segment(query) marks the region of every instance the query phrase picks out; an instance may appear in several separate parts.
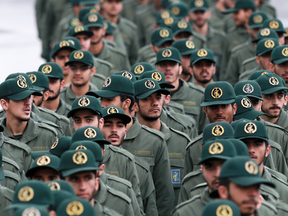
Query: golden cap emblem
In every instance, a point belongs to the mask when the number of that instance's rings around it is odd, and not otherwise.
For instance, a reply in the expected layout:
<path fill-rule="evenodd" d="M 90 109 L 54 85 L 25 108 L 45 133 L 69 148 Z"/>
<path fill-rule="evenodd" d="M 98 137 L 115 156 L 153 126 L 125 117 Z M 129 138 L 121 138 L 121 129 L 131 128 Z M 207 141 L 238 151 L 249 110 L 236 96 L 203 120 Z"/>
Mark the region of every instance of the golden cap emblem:
<path fill-rule="evenodd" d="M 60 48 L 68 46 L 70 46 L 69 42 L 67 41 L 64 41 L 60 42 L 59 46 Z"/>
<path fill-rule="evenodd" d="M 179 8 L 175 6 L 176 7 L 172 7 L 171 10 L 171 12 L 176 16 L 178 16 L 180 12 L 180 9 Z"/>
<path fill-rule="evenodd" d="M 273 20 L 269 23 L 269 27 L 272 29 L 278 29 L 279 27 L 279 23 L 277 21 Z"/>
<path fill-rule="evenodd" d="M 187 48 L 191 49 L 195 49 L 195 43 L 194 45 L 193 41 L 188 40 L 188 42 L 187 40 L 185 44 Z"/>
<path fill-rule="evenodd" d="M 288 28 L 286 28 L 285 30 L 286 34 L 285 32 L 284 35 L 286 38 L 288 35 Z"/>
<path fill-rule="evenodd" d="M 249 134 L 252 134 L 256 132 L 257 131 L 257 127 L 256 124 L 255 124 L 252 122 L 248 122 L 244 127 L 244 131 Z"/>
<path fill-rule="evenodd" d="M 96 14 L 92 14 L 88 16 L 88 21 L 91 22 L 97 22 L 98 18 Z"/>
<path fill-rule="evenodd" d="M 97 135 L 97 133 L 95 129 L 91 128 L 87 128 L 84 132 L 84 136 L 87 138 L 92 139 L 90 138 L 95 138 Z"/>
<path fill-rule="evenodd" d="M 66 213 L 70 216 L 77 216 L 81 215 L 84 211 L 84 208 L 83 204 L 78 201 L 73 201 L 69 203 L 66 208 Z"/>
<path fill-rule="evenodd" d="M 104 22 L 104 29 L 107 29 L 108 27 L 108 26 L 107 22 Z"/>
<path fill-rule="evenodd" d="M 213 136 L 219 136 L 223 135 L 225 131 L 223 127 L 224 126 L 219 125 L 215 125 L 212 129 L 211 133 L 212 133 Z"/>
<path fill-rule="evenodd" d="M 245 170 L 250 174 L 256 175 L 258 172 L 258 168 L 256 164 L 252 161 L 247 161 L 245 164 Z"/>
<path fill-rule="evenodd" d="M 68 42 L 69 42 L 74 45 L 75 45 L 75 42 L 73 40 L 69 39 Z"/>
<path fill-rule="evenodd" d="M 134 73 L 136 74 L 140 74 L 144 72 L 144 67 L 141 65 L 137 65 L 134 69 Z M 169 32 L 168 31 L 168 33 L 169 33 Z"/>
<path fill-rule="evenodd" d="M 18 79 L 17 82 L 18 87 L 23 88 L 27 88 L 27 83 L 22 79 Z"/>
<path fill-rule="evenodd" d="M 200 57 L 204 57 L 208 55 L 208 52 L 204 49 L 200 49 L 197 53 L 198 56 Z"/>
<path fill-rule="evenodd" d="M 78 51 L 74 53 L 73 57 L 76 59 L 82 59 L 84 57 L 84 53 L 82 51 Z"/>
<path fill-rule="evenodd" d="M 89 105 L 90 105 L 90 101 L 89 98 L 85 97 L 83 97 L 78 101 L 78 105 L 81 107 L 85 107 Z"/>
<path fill-rule="evenodd" d="M 251 104 L 250 100 L 246 98 L 242 98 L 241 103 L 241 105 L 245 108 L 251 108 L 252 105 Z"/>
<path fill-rule="evenodd" d="M 162 79 L 162 77 L 160 73 L 156 71 L 157 72 L 153 72 L 151 75 L 151 79 L 152 78 L 157 81 L 161 81 Z"/>
<path fill-rule="evenodd" d="M 81 145 L 77 146 L 75 150 L 87 150 L 87 149 L 84 145 Z"/>
<path fill-rule="evenodd" d="M 80 165 L 86 164 L 87 160 L 88 162 L 88 158 L 87 156 L 84 152 L 78 151 L 72 156 L 72 160 L 75 164 Z"/>
<path fill-rule="evenodd" d="M 52 191 L 56 191 L 61 189 L 61 187 L 59 183 L 57 182 L 50 182 L 48 185 Z"/>
<path fill-rule="evenodd" d="M 146 80 L 144 84 L 146 88 L 150 89 L 154 89 L 156 86 L 155 82 L 153 80 L 147 79 L 149 80 Z"/>
<path fill-rule="evenodd" d="M 224 148 L 222 144 L 218 142 L 215 142 L 211 144 L 209 148 L 209 153 L 213 155 L 216 154 L 221 154 L 223 152 Z"/>
<path fill-rule="evenodd" d="M 26 208 L 22 213 L 22 216 L 41 216 L 41 214 L 39 210 L 37 208 L 33 207 L 28 207 L 30 208 Z"/>
<path fill-rule="evenodd" d="M 275 44 L 274 41 L 269 39 L 270 40 L 265 41 L 264 46 L 269 49 L 274 48 Z"/>
<path fill-rule="evenodd" d="M 22 202 L 29 202 L 34 196 L 34 191 L 31 187 L 27 186 L 25 186 L 19 190 L 18 195 L 18 199 Z"/>
<path fill-rule="evenodd" d="M 254 89 L 253 85 L 252 85 L 248 83 L 249 84 L 245 84 L 242 89 L 242 90 L 244 93 L 249 94 L 253 92 L 254 90 Z"/>
<path fill-rule="evenodd" d="M 170 57 L 172 54 L 171 50 L 167 49 L 166 49 L 162 52 L 162 56 L 165 58 Z"/>
<path fill-rule="evenodd" d="M 104 82 L 103 85 L 103 87 L 108 87 L 111 83 L 111 78 L 109 77 L 107 77 Z"/>
<path fill-rule="evenodd" d="M 286 57 L 288 56 L 288 48 L 287 47 L 282 50 L 282 55 Z"/>
<path fill-rule="evenodd" d="M 51 160 L 52 159 L 48 156 L 44 155 L 40 157 L 39 157 L 36 163 L 38 166 L 44 166 L 50 164 Z"/>
<path fill-rule="evenodd" d="M 263 36 L 269 36 L 270 34 L 270 30 L 271 29 L 265 28 L 261 30 L 260 35 Z"/>
<path fill-rule="evenodd" d="M 253 18 L 253 22 L 257 24 L 262 23 L 263 19 L 263 17 L 262 16 L 258 14 L 259 15 L 255 15 Z"/>
<path fill-rule="evenodd" d="M 230 206 L 226 205 L 220 205 L 216 210 L 216 216 L 233 216 L 233 211 Z"/>
<path fill-rule="evenodd" d="M 45 74 L 48 74 L 52 72 L 52 67 L 49 65 L 45 65 L 43 66 L 41 71 Z"/>
<path fill-rule="evenodd" d="M 98 13 L 98 10 L 96 8 L 92 8 L 92 10 L 91 8 L 89 12 L 92 13 Z"/>
<path fill-rule="evenodd" d="M 265 71 L 266 72 L 261 73 L 261 76 L 266 74 L 270 74 L 269 73 Z"/>
<path fill-rule="evenodd" d="M 130 72 L 126 71 L 124 71 L 121 75 L 131 80 L 132 80 L 133 76 Z"/>
<path fill-rule="evenodd" d="M 29 74 L 29 77 L 32 83 L 35 83 L 37 79 L 36 75 L 34 74 Z"/>
<path fill-rule="evenodd" d="M 279 84 L 279 80 L 275 77 L 270 77 L 269 79 L 269 83 L 274 86 Z"/>
<path fill-rule="evenodd" d="M 204 5 L 204 1 L 202 0 L 196 0 L 194 3 L 195 7 L 202 7 Z"/>
<path fill-rule="evenodd" d="M 77 18 L 73 18 L 70 23 L 72 25 L 70 26 L 75 26 L 79 24 L 79 19 Z"/>
<path fill-rule="evenodd" d="M 177 22 L 179 23 L 177 24 L 180 29 L 186 29 L 188 25 L 185 21 L 179 21 L 181 22 Z"/>
<path fill-rule="evenodd" d="M 82 26 L 77 26 L 76 28 L 75 26 L 74 32 L 76 33 L 84 31 L 84 27 Z"/>
<path fill-rule="evenodd" d="M 218 87 L 214 87 L 211 91 L 211 96 L 216 99 L 220 98 L 223 94 L 223 93 L 222 89 Z"/>
<path fill-rule="evenodd" d="M 58 144 L 58 139 L 52 144 L 51 149 L 54 149 Z"/>
<path fill-rule="evenodd" d="M 26 81 L 26 79 L 23 75 L 19 75 L 15 78 L 21 79 L 25 81 Z"/>
<path fill-rule="evenodd" d="M 159 35 L 163 38 L 169 37 L 169 35 L 170 35 L 168 30 L 166 29 L 162 29 L 161 31 L 160 29 Z"/>
<path fill-rule="evenodd" d="M 160 16 L 161 16 L 162 19 L 169 18 L 170 16 L 169 12 L 167 11 L 163 11 Z"/>
<path fill-rule="evenodd" d="M 119 110 L 115 107 L 111 107 L 107 109 L 107 114 L 110 114 L 119 113 Z"/>
<path fill-rule="evenodd" d="M 167 18 L 164 20 L 164 22 L 166 25 L 170 25 L 174 23 L 174 19 L 171 17 Z"/>

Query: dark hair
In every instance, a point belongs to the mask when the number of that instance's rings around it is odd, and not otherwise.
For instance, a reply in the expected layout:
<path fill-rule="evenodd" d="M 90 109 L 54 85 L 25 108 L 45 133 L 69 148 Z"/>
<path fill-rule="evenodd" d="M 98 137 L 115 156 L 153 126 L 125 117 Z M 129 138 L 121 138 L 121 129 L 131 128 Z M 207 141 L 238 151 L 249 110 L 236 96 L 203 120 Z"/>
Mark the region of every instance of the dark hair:
<path fill-rule="evenodd" d="M 0 99 L 6 100 L 5 101 L 9 102 L 10 100 L 7 96 L 5 96 L 1 98 Z"/>
<path fill-rule="evenodd" d="M 120 97 L 121 102 L 125 101 L 126 99 L 130 99 L 131 103 L 129 107 L 129 111 L 131 114 L 133 106 L 135 102 L 135 98 L 134 95 L 123 93 L 122 94 L 121 92 Z"/>
<path fill-rule="evenodd" d="M 265 140 L 265 144 L 266 148 L 267 148 L 269 144 L 268 141 Z"/>
<path fill-rule="evenodd" d="M 225 187 L 229 190 L 229 186 L 231 181 L 226 177 L 224 178 L 219 178 L 219 186 L 221 186 L 221 185 Z"/>

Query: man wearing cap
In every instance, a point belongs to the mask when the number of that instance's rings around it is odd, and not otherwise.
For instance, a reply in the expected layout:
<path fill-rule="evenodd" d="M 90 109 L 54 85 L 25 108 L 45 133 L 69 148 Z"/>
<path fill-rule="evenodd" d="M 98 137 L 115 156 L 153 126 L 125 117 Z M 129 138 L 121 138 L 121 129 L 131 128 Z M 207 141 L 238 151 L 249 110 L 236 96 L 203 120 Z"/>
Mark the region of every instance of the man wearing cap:
<path fill-rule="evenodd" d="M 203 53 L 203 55 L 199 55 L 199 50 L 197 50 L 193 51 L 190 61 L 190 65 L 192 70 L 192 72 L 194 79 L 196 85 L 200 85 L 205 89 L 208 84 L 213 82 L 213 78 L 216 72 L 216 64 L 214 56 L 214 53 L 209 49 L 202 49 Z"/>
<path fill-rule="evenodd" d="M 70 86 L 66 88 L 61 91 L 60 96 L 67 104 L 72 105 L 73 101 L 78 97 L 80 97 L 90 90 L 97 90 L 97 87 L 90 83 L 90 77 L 92 77 L 96 71 L 95 66 L 94 68 L 94 63 L 92 55 L 89 51 L 85 51 L 77 50 L 71 53 L 69 57 L 69 61 L 64 64 L 69 67 L 69 76 L 71 80 L 71 82 Z"/>
<path fill-rule="evenodd" d="M 238 207 L 234 202 L 227 200 L 216 200 L 208 203 L 204 208 L 201 214 L 201 216 L 218 216 L 219 214 L 219 209 L 227 210 L 227 212 L 231 213 L 231 215 L 237 216 L 241 216 L 241 215 L 240 211 Z"/>
<path fill-rule="evenodd" d="M 233 144 L 229 140 L 225 139 L 217 139 L 204 143 L 203 148 L 201 154 L 201 161 L 197 164 L 201 164 L 201 169 L 206 182 L 207 182 L 205 189 L 198 195 L 195 196 L 188 201 L 178 205 L 174 211 L 172 215 L 186 215 L 188 211 L 193 215 L 200 215 L 205 205 L 213 199 L 208 196 L 210 192 L 218 188 L 219 184 L 218 178 L 221 170 L 222 165 L 226 160 L 231 158 L 237 155 L 236 149 L 235 149 Z"/>
<path fill-rule="evenodd" d="M 275 30 L 278 35 L 279 39 L 279 46 L 284 45 L 285 41 L 285 39 L 284 35 L 286 32 L 283 26 L 283 24 L 279 19 L 273 18 L 274 19 L 269 19 L 264 22 L 262 26 L 262 28 L 268 28 L 274 30 Z"/>
<path fill-rule="evenodd" d="M 175 86 L 174 88 L 169 89 L 171 93 L 171 101 L 176 103 L 175 105 L 179 104 L 179 105 L 184 107 L 185 114 L 190 116 L 196 120 L 197 124 L 198 131 L 200 134 L 203 130 L 207 122 L 204 111 L 200 108 L 200 104 L 203 100 L 203 92 L 204 94 L 203 88 L 192 83 L 187 83 L 179 78 L 179 76 L 182 72 L 181 57 L 179 51 L 173 47 L 169 47 L 171 48 L 166 48 L 159 50 L 157 54 L 156 69 L 162 72 L 165 76 L 166 82 Z M 202 56 L 202 51 L 199 50 L 200 55 Z M 205 52 L 203 50 L 205 56 Z M 174 108 L 178 107 L 171 107 Z"/>
<path fill-rule="evenodd" d="M 30 118 L 32 100 L 31 95 L 36 95 L 40 96 L 41 93 L 34 91 L 30 90 L 26 82 L 22 79 L 13 78 L 15 79 L 9 79 L 0 84 L 1 93 L 0 98 L 1 98 L 0 103 L 6 114 L 6 116 L 3 120 L 1 125 L 4 129 L 3 134 L 8 137 L 25 143 L 33 150 L 45 150 L 50 148 L 50 147 L 56 139 L 57 133 L 54 129 L 44 124 L 36 122 Z"/>

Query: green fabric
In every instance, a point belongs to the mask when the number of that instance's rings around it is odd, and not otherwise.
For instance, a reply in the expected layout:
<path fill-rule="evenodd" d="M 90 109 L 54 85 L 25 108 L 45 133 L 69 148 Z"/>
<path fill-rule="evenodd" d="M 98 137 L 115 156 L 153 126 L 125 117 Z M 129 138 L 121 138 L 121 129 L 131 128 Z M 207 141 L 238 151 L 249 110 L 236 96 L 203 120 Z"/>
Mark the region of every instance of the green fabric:
<path fill-rule="evenodd" d="M 267 20 L 268 19 L 268 15 L 263 11 L 256 11 L 254 12 L 250 15 L 248 23 L 249 29 L 262 28 L 262 26 L 263 22 Z"/>
<path fill-rule="evenodd" d="M 228 123 L 224 121 L 216 121 L 216 122 L 208 124 L 204 129 L 203 134 L 203 145 L 208 141 L 214 140 L 217 139 L 228 139 L 233 138 L 234 131 L 231 125 Z"/>
<path fill-rule="evenodd" d="M 139 80 L 147 78 L 151 78 L 157 81 L 159 84 L 161 88 L 174 88 L 175 86 L 165 82 L 165 75 L 160 71 L 156 70 L 152 70 L 150 71 L 146 71 L 143 73 L 142 74 L 139 78 Z"/>
<path fill-rule="evenodd" d="M 190 12 L 201 11 L 207 11 L 209 8 L 209 4 L 207 0 L 192 0 L 190 6 Z"/>
<path fill-rule="evenodd" d="M 241 213 L 238 206 L 233 202 L 229 200 L 216 200 L 208 203 L 204 208 L 202 212 L 201 216 L 208 216 L 206 215 L 213 216 L 218 216 L 219 208 L 221 209 L 222 208 L 227 210 L 227 213 L 231 214 L 234 216 L 241 216 Z"/>
<path fill-rule="evenodd" d="M 73 213 L 76 214 L 75 211 L 80 216 L 91 215 L 95 215 L 94 209 L 93 208 L 89 201 L 79 198 L 75 197 L 71 197 L 73 198 L 64 199 L 58 207 L 56 211 L 56 214 L 66 216 L 72 215 L 71 214 L 72 211 Z M 80 205 L 82 207 L 83 211 L 79 214 Z M 76 207 L 76 210 L 75 209 L 71 208 L 69 212 L 68 211 L 69 207 L 72 207 L 70 206 Z M 78 206 L 79 209 L 77 209 Z M 74 210 L 74 212 L 73 211 Z"/>
<path fill-rule="evenodd" d="M 228 9 L 222 12 L 225 13 L 231 13 L 239 11 L 241 9 L 254 9 L 256 8 L 253 0 L 235 0 L 235 4 L 234 8 Z"/>
<path fill-rule="evenodd" d="M 104 27 L 104 23 L 103 19 L 100 14 L 96 13 L 88 13 L 84 16 L 82 24 L 88 27 L 98 27 L 102 28 Z"/>
<path fill-rule="evenodd" d="M 159 25 L 160 25 L 160 24 L 162 20 L 170 17 L 174 17 L 173 12 L 172 14 L 171 10 L 161 10 L 163 11 L 159 11 L 157 14 L 156 19 L 156 24 Z"/>
<path fill-rule="evenodd" d="M 277 75 L 275 74 L 263 74 L 263 75 L 258 77 L 256 81 L 259 85 L 261 88 L 262 94 L 270 94 L 280 90 L 282 90 L 286 91 L 287 89 L 286 85 L 283 79 Z"/>
<path fill-rule="evenodd" d="M 110 141 L 105 140 L 101 131 L 101 130 L 95 127 L 91 126 L 87 126 L 79 128 L 77 131 L 74 132 L 74 133 L 71 140 L 71 144 L 78 141 L 90 141 L 97 142 L 100 144 L 111 144 Z"/>
<path fill-rule="evenodd" d="M 198 50 L 194 50 L 191 56 L 190 63 L 191 67 L 192 66 L 198 62 L 202 60 L 209 60 L 213 62 L 214 64 L 215 62 L 215 60 L 213 52 L 209 49 L 200 49 Z"/>
<path fill-rule="evenodd" d="M 177 41 L 172 44 L 172 48 L 173 47 L 177 48 L 180 53 L 182 56 L 185 55 L 191 55 L 195 49 L 195 45 L 193 41 L 189 39 L 181 39 Z"/>
<path fill-rule="evenodd" d="M 82 23 L 84 17 L 85 17 L 86 14 L 91 13 L 98 13 L 98 11 L 95 6 L 90 6 L 88 7 L 84 7 L 80 9 L 79 14 L 79 19 Z"/>
<path fill-rule="evenodd" d="M 89 37 L 89 38 L 93 36 L 93 32 L 88 29 L 87 26 L 81 25 L 77 25 L 75 26 L 71 26 L 69 29 L 68 35 L 67 36 L 85 35 Z"/>
<path fill-rule="evenodd" d="M 280 115 L 278 119 L 275 123 L 275 124 L 280 126 L 287 130 L 288 130 L 288 113 L 282 110 L 280 113 Z"/>
<path fill-rule="evenodd" d="M 59 115 L 67 116 L 67 115 L 71 109 L 71 106 L 67 104 L 66 103 L 62 98 L 60 98 L 59 105 L 56 111 L 55 112 Z"/>
<path fill-rule="evenodd" d="M 120 108 L 116 106 L 110 106 L 103 108 L 103 116 L 104 120 L 106 120 L 110 118 L 118 118 L 124 121 L 125 124 L 127 124 L 131 122 L 131 117 L 125 114 L 125 112 Z"/>
<path fill-rule="evenodd" d="M 250 81 L 240 81 L 235 85 L 234 90 L 236 95 L 244 95 L 248 97 L 256 98 L 260 100 L 264 100 L 262 98 L 262 94 L 261 89 L 259 85 L 256 81 L 252 80 L 248 80 Z"/>
<path fill-rule="evenodd" d="M 49 88 L 49 80 L 47 76 L 41 72 L 35 71 L 33 72 L 27 72 L 27 73 L 30 78 L 33 85 L 33 89 L 39 91 L 48 90 Z"/>
<path fill-rule="evenodd" d="M 45 63 L 39 66 L 38 71 L 40 71 L 46 75 L 47 77 L 63 79 L 63 72 L 61 67 L 57 64 L 53 62 L 49 62 Z"/>
<path fill-rule="evenodd" d="M 56 43 L 53 48 L 51 54 L 51 56 L 54 60 L 55 58 L 55 57 L 60 50 L 69 50 L 73 51 L 77 49 L 76 48 L 73 43 L 72 43 L 67 40 L 63 40 L 61 41 Z"/>
<path fill-rule="evenodd" d="M 267 20 L 263 23 L 262 28 L 269 28 L 274 30 L 278 33 L 286 33 L 286 32 L 281 21 L 278 19 L 275 18 Z"/>
<path fill-rule="evenodd" d="M 273 50 L 271 56 L 271 62 L 275 64 L 280 64 L 285 62 L 288 61 L 288 56 L 286 54 L 286 50 L 288 49 L 288 45 L 282 45 L 284 46 L 279 46 L 274 49 Z"/>
<path fill-rule="evenodd" d="M 131 72 L 136 78 L 136 79 L 140 77 L 143 72 L 152 70 L 156 70 L 155 67 L 150 64 L 149 64 L 145 62 L 139 62 L 135 64 L 131 67 L 130 73 Z M 152 51 L 149 46 L 150 52 L 151 50 Z"/>
<path fill-rule="evenodd" d="M 134 83 L 136 80 L 135 76 L 131 73 L 127 71 L 123 70 L 124 71 L 120 71 L 113 73 L 113 75 L 117 75 L 126 77 L 132 81 Z"/>
<path fill-rule="evenodd" d="M 278 40 L 274 39 L 270 38 L 272 39 L 265 39 L 261 40 L 257 43 L 256 52 L 256 56 L 262 56 L 262 55 L 271 51 L 278 46 L 279 46 Z"/>
<path fill-rule="evenodd" d="M 189 9 L 186 3 L 180 1 L 180 2 L 172 4 L 169 7 L 169 9 L 176 18 L 180 20 L 181 19 L 183 19 L 187 17 L 189 12 Z"/>
<path fill-rule="evenodd" d="M 150 96 L 151 94 L 156 93 L 160 93 L 166 95 L 170 94 L 170 91 L 165 89 L 162 89 L 157 81 L 152 80 L 154 79 L 145 78 L 143 79 L 141 79 L 134 83 L 135 95 L 136 98 L 139 99 L 143 99 Z"/>
<path fill-rule="evenodd" d="M 242 140 L 244 139 L 251 138 L 258 138 L 263 140 L 268 141 L 268 136 L 267 131 L 263 123 L 259 121 L 242 121 L 236 126 L 234 134 L 234 138 Z"/>
<path fill-rule="evenodd" d="M 65 63 L 65 66 L 72 64 L 74 63 L 72 62 L 80 62 L 90 66 L 93 66 L 94 61 L 93 58 L 92 54 L 88 51 L 86 51 L 76 50 L 72 52 L 69 57 L 69 61 Z"/>
<path fill-rule="evenodd" d="M 181 64 L 181 57 L 179 52 L 178 49 L 177 49 L 173 47 L 170 47 L 161 49 L 157 52 L 157 56 L 156 63 L 157 64 L 163 61 L 172 61 L 177 62 Z"/>
<path fill-rule="evenodd" d="M 277 32 L 275 30 L 267 28 L 264 28 L 262 29 L 258 32 L 256 38 L 251 42 L 255 43 L 256 41 L 256 43 L 262 39 L 273 38 L 278 40 L 279 37 L 278 36 Z"/>
<path fill-rule="evenodd" d="M 174 41 L 173 36 L 173 35 L 172 31 L 168 28 L 161 27 L 153 31 L 151 35 L 151 42 L 154 46 L 159 47 L 164 43 L 169 41 L 172 42 Z"/>
<path fill-rule="evenodd" d="M 100 145 L 94 142 L 90 141 L 79 141 L 72 143 L 69 149 L 72 150 L 86 149 L 90 150 L 93 154 L 95 158 L 95 161 L 99 163 L 102 162 L 103 162 L 102 153 Z"/>
<path fill-rule="evenodd" d="M 266 70 L 256 70 L 258 71 L 254 71 L 249 77 L 248 80 L 255 80 L 260 76 L 266 74 L 274 74 L 270 71 Z"/>

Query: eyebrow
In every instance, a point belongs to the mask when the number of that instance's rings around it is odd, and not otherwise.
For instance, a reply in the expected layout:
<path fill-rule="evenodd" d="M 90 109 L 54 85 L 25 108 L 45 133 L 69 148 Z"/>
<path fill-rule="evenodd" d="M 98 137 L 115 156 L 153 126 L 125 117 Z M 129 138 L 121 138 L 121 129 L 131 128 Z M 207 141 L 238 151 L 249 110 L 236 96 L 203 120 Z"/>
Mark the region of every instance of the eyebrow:
<path fill-rule="evenodd" d="M 104 124 L 107 123 L 114 123 L 112 121 L 106 120 L 104 123 Z M 122 121 L 117 121 L 116 124 L 120 124 L 118 123 L 122 124 L 126 124 Z"/>
<path fill-rule="evenodd" d="M 96 117 L 91 115 L 89 116 L 84 116 L 83 118 L 94 118 Z M 75 116 L 77 117 L 73 117 L 73 119 L 78 119 L 76 118 L 81 119 L 81 117 Z"/>

